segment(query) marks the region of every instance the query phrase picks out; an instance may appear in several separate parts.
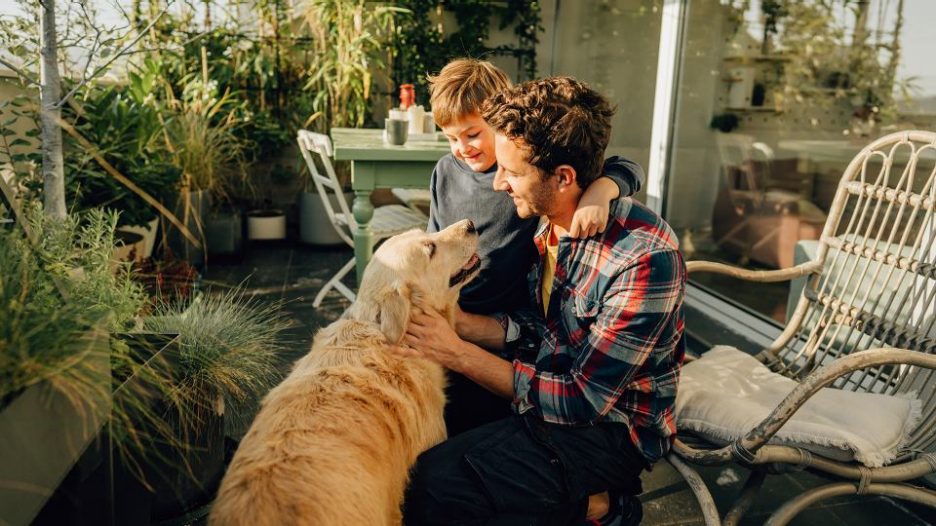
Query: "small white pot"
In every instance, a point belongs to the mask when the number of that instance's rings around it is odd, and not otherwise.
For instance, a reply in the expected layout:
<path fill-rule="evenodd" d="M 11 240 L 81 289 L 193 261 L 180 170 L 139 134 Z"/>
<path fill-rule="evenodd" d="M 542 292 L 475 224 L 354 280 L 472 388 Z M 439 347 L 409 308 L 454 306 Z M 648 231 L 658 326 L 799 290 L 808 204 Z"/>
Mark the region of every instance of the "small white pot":
<path fill-rule="evenodd" d="M 119 227 L 119 230 L 135 233 L 139 234 L 143 236 L 143 244 L 142 249 L 138 254 L 138 260 L 140 260 L 151 257 L 156 239 L 156 234 L 159 223 L 159 218 L 157 217 L 148 222 L 146 226 L 125 226 Z"/>
<path fill-rule="evenodd" d="M 282 210 L 274 209 L 250 210 L 247 215 L 247 229 L 248 239 L 253 240 L 273 240 L 284 239 L 286 236 L 286 221 L 285 214 Z"/>

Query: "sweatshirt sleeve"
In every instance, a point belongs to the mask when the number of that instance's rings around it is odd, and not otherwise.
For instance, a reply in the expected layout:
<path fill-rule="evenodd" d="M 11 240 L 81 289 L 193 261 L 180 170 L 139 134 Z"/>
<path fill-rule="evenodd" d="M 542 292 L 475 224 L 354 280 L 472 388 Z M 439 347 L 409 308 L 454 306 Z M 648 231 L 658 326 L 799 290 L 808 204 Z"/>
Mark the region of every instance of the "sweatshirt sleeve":
<path fill-rule="evenodd" d="M 640 190 L 644 174 L 643 170 L 640 165 L 632 161 L 619 156 L 614 156 L 607 158 L 604 164 L 602 175 L 610 178 L 618 185 L 621 198 L 630 196 L 635 194 Z"/>
<path fill-rule="evenodd" d="M 430 206 L 428 224 L 426 229 L 428 233 L 434 233 L 439 231 L 440 229 L 436 213 L 438 209 L 439 201 L 437 182 L 439 171 L 439 163 L 437 163 L 433 169 L 430 180 Z"/>

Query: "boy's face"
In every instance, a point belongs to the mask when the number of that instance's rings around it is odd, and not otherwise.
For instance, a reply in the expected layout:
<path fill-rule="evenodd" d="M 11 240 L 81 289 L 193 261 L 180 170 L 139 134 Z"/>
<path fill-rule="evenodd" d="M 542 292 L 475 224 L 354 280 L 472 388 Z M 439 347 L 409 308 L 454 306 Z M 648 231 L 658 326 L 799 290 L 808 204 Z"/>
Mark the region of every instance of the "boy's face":
<path fill-rule="evenodd" d="M 485 122 L 478 112 L 463 116 L 452 121 L 447 125 L 442 127 L 442 131 L 447 138 L 453 155 L 464 162 L 475 172 L 482 172 L 488 170 L 496 162 L 493 130 Z"/>

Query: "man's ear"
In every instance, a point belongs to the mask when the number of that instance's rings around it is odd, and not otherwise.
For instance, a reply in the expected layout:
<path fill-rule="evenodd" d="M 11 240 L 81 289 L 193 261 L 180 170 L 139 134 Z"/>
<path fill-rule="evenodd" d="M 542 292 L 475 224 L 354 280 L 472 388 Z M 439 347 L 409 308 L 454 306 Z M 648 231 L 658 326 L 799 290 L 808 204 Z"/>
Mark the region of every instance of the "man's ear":
<path fill-rule="evenodd" d="M 575 170 L 571 165 L 563 164 L 555 168 L 554 173 L 557 177 L 557 183 L 558 181 L 560 191 L 566 187 L 576 185 L 577 175 Z"/>

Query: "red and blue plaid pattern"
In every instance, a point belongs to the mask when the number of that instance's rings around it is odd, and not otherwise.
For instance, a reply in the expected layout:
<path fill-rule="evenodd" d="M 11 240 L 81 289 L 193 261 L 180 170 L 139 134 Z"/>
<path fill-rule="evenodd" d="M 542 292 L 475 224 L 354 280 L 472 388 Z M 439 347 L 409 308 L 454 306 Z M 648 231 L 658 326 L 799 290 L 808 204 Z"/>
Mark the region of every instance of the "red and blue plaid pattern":
<path fill-rule="evenodd" d="M 598 422 L 619 422 L 629 425 L 633 442 L 649 461 L 655 461 L 668 451 L 675 435 L 674 409 L 679 372 L 684 356 L 682 305 L 686 279 L 685 267 L 675 235 L 662 218 L 644 206 L 627 198 L 612 203 L 610 220 L 605 233 L 583 240 L 561 237 L 552 291 L 545 321 L 540 282 L 547 230 L 543 224 L 534 238 L 541 257 L 528 274 L 534 305 L 530 310 L 510 313 L 510 318 L 521 327 L 520 338 L 512 345 L 515 395 L 514 406 L 517 413 L 536 412 L 547 422 L 569 425 L 586 425 Z"/>

